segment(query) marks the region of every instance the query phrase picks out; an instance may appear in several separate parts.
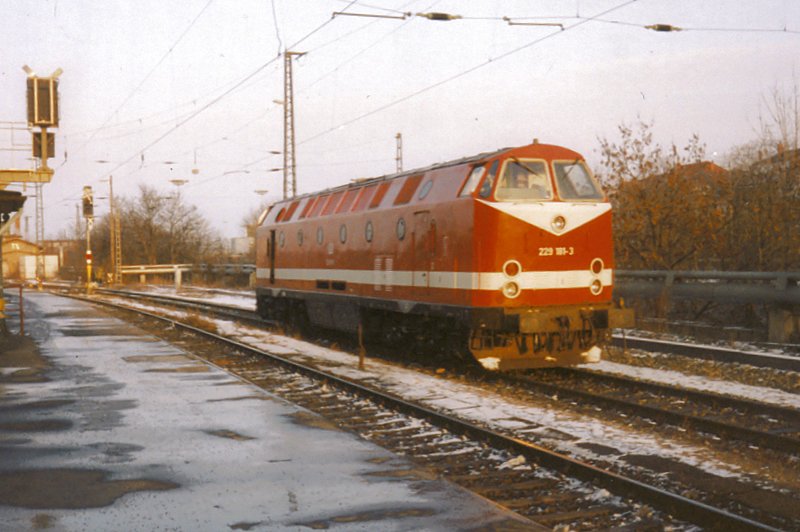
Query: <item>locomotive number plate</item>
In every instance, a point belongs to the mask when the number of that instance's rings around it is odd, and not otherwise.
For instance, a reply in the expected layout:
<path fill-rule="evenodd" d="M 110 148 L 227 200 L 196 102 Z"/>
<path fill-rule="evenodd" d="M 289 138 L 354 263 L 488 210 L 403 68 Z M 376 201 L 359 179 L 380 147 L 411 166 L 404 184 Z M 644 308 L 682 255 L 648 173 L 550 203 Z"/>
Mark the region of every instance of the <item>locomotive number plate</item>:
<path fill-rule="evenodd" d="M 572 256 L 575 252 L 574 248 L 570 246 L 571 247 L 539 247 L 539 256 Z"/>

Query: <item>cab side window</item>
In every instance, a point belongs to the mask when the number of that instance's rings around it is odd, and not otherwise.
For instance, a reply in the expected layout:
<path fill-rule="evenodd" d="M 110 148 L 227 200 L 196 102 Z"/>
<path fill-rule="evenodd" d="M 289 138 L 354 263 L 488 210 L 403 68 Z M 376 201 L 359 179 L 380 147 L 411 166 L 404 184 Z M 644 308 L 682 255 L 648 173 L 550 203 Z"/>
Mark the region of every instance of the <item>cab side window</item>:
<path fill-rule="evenodd" d="M 460 197 L 467 196 L 471 195 L 474 191 L 478 183 L 484 172 L 484 164 L 479 164 L 474 167 L 470 173 L 469 176 L 463 186 L 461 191 L 459 195 Z"/>
<path fill-rule="evenodd" d="M 484 181 L 480 189 L 479 194 L 480 198 L 486 198 L 490 197 L 498 168 L 498 162 L 496 159 L 492 164 Z"/>

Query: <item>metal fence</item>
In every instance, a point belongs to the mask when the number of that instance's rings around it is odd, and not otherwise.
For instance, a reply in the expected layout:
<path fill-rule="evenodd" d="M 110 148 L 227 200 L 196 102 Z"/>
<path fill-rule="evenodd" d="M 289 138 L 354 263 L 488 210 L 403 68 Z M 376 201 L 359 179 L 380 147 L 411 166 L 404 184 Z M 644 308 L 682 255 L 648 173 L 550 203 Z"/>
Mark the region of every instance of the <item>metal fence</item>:
<path fill-rule="evenodd" d="M 615 296 L 630 299 L 654 299 L 659 298 L 663 301 L 682 300 L 708 301 L 727 304 L 759 304 L 767 306 L 768 320 L 768 339 L 774 342 L 785 343 L 800 335 L 800 272 L 737 272 L 715 271 L 642 271 L 618 270 L 615 274 Z"/>

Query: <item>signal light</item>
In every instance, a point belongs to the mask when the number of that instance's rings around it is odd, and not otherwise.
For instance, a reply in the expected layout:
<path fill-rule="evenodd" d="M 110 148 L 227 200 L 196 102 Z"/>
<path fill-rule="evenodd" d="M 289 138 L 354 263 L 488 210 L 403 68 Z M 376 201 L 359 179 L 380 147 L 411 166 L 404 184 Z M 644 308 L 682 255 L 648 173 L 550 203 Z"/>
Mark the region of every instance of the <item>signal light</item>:
<path fill-rule="evenodd" d="M 84 218 L 93 218 L 93 195 L 91 186 L 84 186 L 83 190 L 82 203 L 82 210 Z"/>

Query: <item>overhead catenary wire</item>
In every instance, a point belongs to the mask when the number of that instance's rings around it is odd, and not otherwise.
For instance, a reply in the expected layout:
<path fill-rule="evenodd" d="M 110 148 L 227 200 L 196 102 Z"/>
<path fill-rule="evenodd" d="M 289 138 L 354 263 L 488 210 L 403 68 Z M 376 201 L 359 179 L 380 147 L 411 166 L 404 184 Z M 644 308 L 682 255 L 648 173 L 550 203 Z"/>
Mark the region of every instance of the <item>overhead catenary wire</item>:
<path fill-rule="evenodd" d="M 577 22 L 557 32 L 552 33 L 534 40 L 449 77 L 432 84 L 382 106 L 325 130 L 313 136 L 300 141 L 298 145 L 304 144 L 363 119 L 378 113 L 421 94 L 462 77 L 498 60 L 503 59 L 546 40 L 567 30 L 575 28 L 591 21 L 596 17 L 600 17 L 616 11 L 636 2 L 638 0 L 629 0 L 591 17 L 578 19 Z M 372 46 L 371 45 L 363 49 L 328 73 L 314 81 L 311 87 L 323 78 L 333 73 L 345 63 L 359 55 Z M 269 157 L 265 156 L 244 165 L 239 169 L 246 169 L 265 160 Z M 222 176 L 216 176 L 203 180 L 199 185 Z M 303 90 L 307 90 L 310 86 L 306 86 Z M 379 40 L 387 37 L 383 36 Z"/>
<path fill-rule="evenodd" d="M 386 110 L 408 100 L 467 75 L 489 65 L 506 58 L 554 37 L 593 21 L 597 18 L 608 15 L 636 2 L 638 0 L 628 0 L 590 17 L 580 19 L 575 23 L 565 26 L 563 30 L 553 32 L 524 44 L 462 71 L 424 87 L 405 96 L 395 99 L 388 103 L 318 133 L 299 142 L 298 145 L 302 145 L 317 139 L 349 125 Z"/>
<path fill-rule="evenodd" d="M 800 30 L 794 30 L 787 27 L 779 28 L 688 27 L 684 26 L 679 27 L 666 24 L 646 24 L 616 20 L 611 20 L 592 18 L 593 22 L 619 25 L 665 31 L 725 32 L 762 33 L 777 33 L 800 34 Z M 504 16 L 488 17 L 457 16 L 463 20 L 495 20 L 504 21 L 511 25 L 529 25 L 544 26 L 552 24 L 540 21 L 555 20 L 582 20 L 586 18 L 578 15 L 560 16 L 513 17 Z M 109 120 L 105 121 L 102 126 L 80 131 L 64 132 L 64 138 L 93 133 L 105 129 L 119 127 L 129 124 L 136 124 L 174 110 L 173 108 L 167 110 L 159 111 L 149 115 L 128 120 L 114 124 L 108 124 Z M 337 0 L 343 3 L 361 6 L 392 13 L 403 13 L 405 11 L 348 0 Z M 317 50 L 342 39 L 366 27 L 366 25 L 316 47 Z M 195 103 L 203 97 L 182 103 L 177 106 L 197 105 Z M 277 37 L 280 43 L 280 35 L 277 26 L 277 19 L 273 17 L 276 27 Z M 122 104 L 111 116 L 120 111 Z M 171 47 L 170 51 L 176 47 L 177 43 Z M 422 11 L 431 9 L 430 5 Z M 330 74 L 323 75 L 320 79 L 326 77 Z M 272 2 L 274 16 L 274 0 Z M 82 145 L 76 152 L 84 147 Z"/>
<path fill-rule="evenodd" d="M 159 143 L 206 110 L 217 104 L 257 75 L 269 66 L 277 61 L 280 56 L 276 56 L 261 65 L 225 91 L 181 120 L 174 126 L 146 145 L 137 150 L 129 157 L 125 159 L 110 170 L 102 172 L 102 175 L 113 174 L 121 168 L 136 159 L 142 157 L 145 152 Z M 334 19 L 329 19 L 324 22 L 313 29 L 289 47 L 294 48 L 329 24 Z M 351 0 L 346 9 L 355 3 L 356 0 Z"/>
<path fill-rule="evenodd" d="M 110 122 L 115 115 L 124 107 L 150 78 L 153 74 L 180 43 L 210 6 L 214 0 L 208 0 L 208 1 L 175 41 L 144 77 L 102 124 L 99 129 L 101 129 Z M 98 131 L 96 131 L 74 151 L 81 152 L 94 138 Z M 59 167 L 67 163 L 66 158 Z"/>
<path fill-rule="evenodd" d="M 612 20 L 597 18 L 594 22 L 617 25 L 647 29 L 662 32 L 684 31 L 693 32 L 715 32 L 738 33 L 775 33 L 800 34 L 800 30 L 791 30 L 786 27 L 780 28 L 746 28 L 724 27 L 702 27 L 678 26 L 662 23 L 653 23 L 647 24 L 618 20 Z M 580 19 L 583 17 L 575 17 Z"/>
<path fill-rule="evenodd" d="M 339 63 L 332 69 L 317 78 L 307 85 L 302 87 L 298 90 L 298 94 L 301 94 L 308 90 L 324 79 L 334 74 L 345 65 L 349 63 L 378 44 L 380 42 L 397 32 L 411 23 L 411 20 L 407 20 L 392 30 L 372 41 L 367 45 L 363 47 L 355 53 Z M 427 10 L 432 8 L 442 0 L 436 0 L 425 8 Z M 403 7 L 413 4 L 417 0 L 413 0 L 403 5 Z M 316 51 L 330 43 L 325 44 L 312 50 Z M 374 21 L 361 27 L 364 28 L 374 23 Z"/>
<path fill-rule="evenodd" d="M 312 141 L 323 135 L 377 113 L 463 76 L 528 47 L 536 44 L 557 34 L 557 32 L 536 40 L 523 46 L 499 55 L 455 75 L 430 85 L 378 108 L 340 124 L 309 138 L 302 140 L 300 144 Z M 207 109 L 228 96 L 235 90 L 242 87 L 242 82 L 237 82 L 234 86 L 195 111 L 190 112 L 185 114 L 176 126 L 154 141 L 138 151 L 129 158 L 127 163 L 139 156 L 141 152 L 151 148 L 179 128 Z M 579 22 L 569 24 L 567 29 L 571 29 L 587 22 L 617 23 L 614 21 L 602 20 L 599 15 L 594 17 L 572 17 Z M 682 28 L 693 31 L 745 31 L 729 28 Z M 292 46 L 302 42 L 331 22 L 331 20 L 327 20 Z M 339 0 L 347 4 L 346 9 L 354 5 L 373 7 L 356 1 Z M 465 20 L 471 20 L 502 19 L 502 17 L 461 17 Z M 541 20 L 545 18 L 532 17 L 527 19 L 516 18 L 512 20 Z M 604 13 L 609 13 L 636 0 L 631 1 L 607 11 Z M 774 32 L 798 33 L 792 30 L 768 30 Z M 631 26 L 646 27 L 640 24 L 624 23 Z M 252 122 L 252 120 L 235 131 L 238 132 Z M 243 83 L 252 83 L 255 78 L 249 78 Z M 764 31 L 762 30 L 752 29 L 746 31 Z M 387 9 L 387 12 L 398 11 Z M 328 42 L 336 42 L 338 38 Z M 215 140 L 210 143 L 219 142 Z M 276 34 L 278 30 L 276 25 Z"/>

